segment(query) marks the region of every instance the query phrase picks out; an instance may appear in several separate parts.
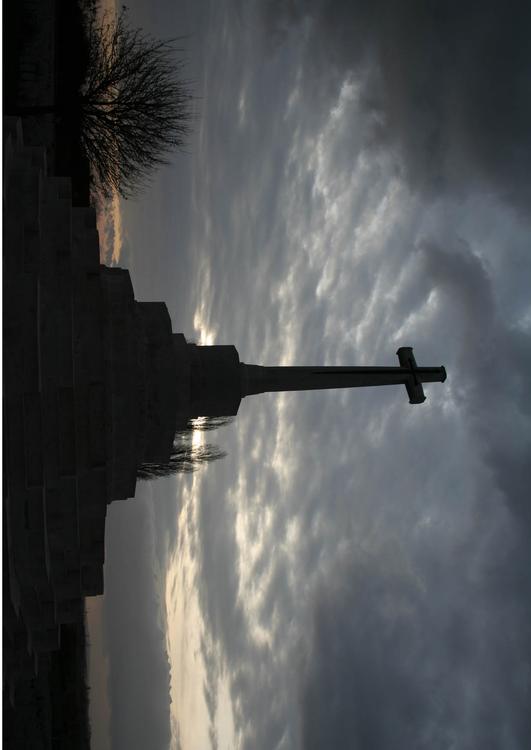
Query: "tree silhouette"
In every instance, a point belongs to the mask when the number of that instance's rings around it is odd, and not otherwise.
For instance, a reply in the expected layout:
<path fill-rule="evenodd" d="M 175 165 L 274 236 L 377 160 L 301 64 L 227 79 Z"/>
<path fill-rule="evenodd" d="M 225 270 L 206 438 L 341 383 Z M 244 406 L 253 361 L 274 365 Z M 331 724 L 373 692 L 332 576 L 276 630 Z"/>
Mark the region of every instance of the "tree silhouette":
<path fill-rule="evenodd" d="M 94 24 L 89 25 L 89 57 L 86 79 L 79 93 L 78 102 L 82 146 L 89 160 L 98 185 L 105 195 L 116 189 L 125 198 L 144 185 L 154 169 L 165 162 L 168 152 L 174 149 L 182 149 L 190 128 L 192 94 L 188 83 L 181 77 L 183 62 L 175 59 L 175 40 L 159 41 L 128 26 L 122 13 L 113 21 L 106 21 L 100 28 Z"/>
<path fill-rule="evenodd" d="M 180 430 L 175 433 L 172 452 L 168 462 L 164 463 L 154 462 L 145 462 L 139 466 L 136 477 L 140 480 L 148 480 L 171 476 L 178 473 L 190 473 L 196 471 L 202 464 L 211 462 L 225 457 L 226 453 L 211 444 L 193 445 L 192 438 L 193 433 L 197 431 L 205 432 L 214 430 L 229 424 L 233 421 L 232 417 L 206 417 L 189 421 L 185 430 Z"/>
<path fill-rule="evenodd" d="M 147 480 L 170 476 L 180 473 L 191 473 L 197 470 L 202 464 L 223 458 L 226 454 L 215 447 L 211 445 L 207 445 L 195 447 L 191 445 L 178 442 L 174 444 L 172 453 L 167 463 L 145 462 L 137 469 L 137 478 L 140 480 Z"/>
<path fill-rule="evenodd" d="M 106 18 L 99 25 L 90 13 L 87 22 L 87 37 L 88 53 L 85 78 L 81 86 L 53 104 L 16 107 L 13 114 L 32 115 L 53 114 L 68 124 L 73 132 L 78 131 L 82 148 L 89 162 L 97 189 L 106 196 L 116 191 L 124 197 L 130 197 L 147 183 L 153 170 L 166 162 L 170 150 L 183 148 L 190 131 L 192 96 L 189 82 L 182 77 L 184 62 L 176 57 L 176 40 L 162 41 L 129 26 L 122 11 L 115 19 Z"/>

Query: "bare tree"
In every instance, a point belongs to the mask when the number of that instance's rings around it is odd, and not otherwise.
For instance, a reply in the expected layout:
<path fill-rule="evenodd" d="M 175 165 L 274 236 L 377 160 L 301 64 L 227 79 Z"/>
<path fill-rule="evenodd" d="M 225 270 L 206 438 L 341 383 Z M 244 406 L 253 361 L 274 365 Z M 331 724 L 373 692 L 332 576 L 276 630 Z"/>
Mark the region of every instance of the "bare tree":
<path fill-rule="evenodd" d="M 190 473 L 195 471 L 202 465 L 225 457 L 226 453 L 220 450 L 215 446 L 208 444 L 194 446 L 192 442 L 192 434 L 197 431 L 205 432 L 214 430 L 232 423 L 233 417 L 207 417 L 189 421 L 186 429 L 177 431 L 174 437 L 173 448 L 168 462 L 164 463 L 156 462 L 145 462 L 139 466 L 136 477 L 140 480 L 147 480 L 171 476 L 178 473 Z"/>
<path fill-rule="evenodd" d="M 98 25 L 94 13 L 87 13 L 88 59 L 85 78 L 80 88 L 52 104 L 16 107 L 11 114 L 31 116 L 51 114 L 68 123 L 74 133 L 78 130 L 82 148 L 88 160 L 98 189 L 107 196 L 115 190 L 124 197 L 129 197 L 145 185 L 154 169 L 166 162 L 170 151 L 183 148 L 190 131 L 193 98 L 189 82 L 182 77 L 184 64 L 177 56 L 176 40 L 161 41 L 129 26 L 123 11 L 114 19 L 106 18 Z"/>
<path fill-rule="evenodd" d="M 100 28 L 93 24 L 89 25 L 89 59 L 86 79 L 79 93 L 79 112 L 81 141 L 99 188 L 105 195 L 116 189 L 124 198 L 132 194 L 145 184 L 154 169 L 167 161 L 167 154 L 174 149 L 182 149 L 190 129 L 192 95 L 189 84 L 182 78 L 183 62 L 175 58 L 175 40 L 160 41 L 128 26 L 122 13 L 113 21 L 106 20 Z"/>
<path fill-rule="evenodd" d="M 169 461 L 162 463 L 151 461 L 146 461 L 138 467 L 136 475 L 139 480 L 157 479 L 161 477 L 169 477 L 175 474 L 189 474 L 197 469 L 203 464 L 223 458 L 228 455 L 211 444 L 195 446 L 188 441 L 180 439 L 180 435 L 176 435 Z"/>
<path fill-rule="evenodd" d="M 218 460 L 225 457 L 226 453 L 209 444 L 196 447 L 182 443 L 175 444 L 168 463 L 148 462 L 143 463 L 137 470 L 137 478 L 140 480 L 147 480 L 170 476 L 180 473 L 191 473 L 195 471 L 203 464 Z"/>

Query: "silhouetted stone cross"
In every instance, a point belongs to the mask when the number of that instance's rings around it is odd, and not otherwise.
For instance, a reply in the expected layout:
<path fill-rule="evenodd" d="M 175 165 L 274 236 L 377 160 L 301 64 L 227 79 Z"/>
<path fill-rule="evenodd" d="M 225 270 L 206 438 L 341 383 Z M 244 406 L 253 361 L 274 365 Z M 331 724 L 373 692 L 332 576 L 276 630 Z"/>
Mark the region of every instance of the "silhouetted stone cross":
<path fill-rule="evenodd" d="M 397 352 L 400 367 L 379 367 L 369 366 L 347 367 L 265 367 L 241 363 L 242 373 L 242 396 L 268 392 L 310 390 L 375 386 L 399 384 L 405 385 L 411 404 L 422 403 L 425 399 L 422 383 L 431 382 L 443 382 L 447 379 L 445 367 L 418 367 L 415 360 L 412 347 L 400 347 Z"/>

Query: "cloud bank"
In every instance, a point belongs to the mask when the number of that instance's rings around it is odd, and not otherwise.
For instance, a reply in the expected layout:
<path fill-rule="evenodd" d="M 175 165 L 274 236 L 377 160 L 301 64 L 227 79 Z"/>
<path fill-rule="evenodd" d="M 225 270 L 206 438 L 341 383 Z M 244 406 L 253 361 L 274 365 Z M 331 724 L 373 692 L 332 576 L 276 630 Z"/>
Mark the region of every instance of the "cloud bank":
<path fill-rule="evenodd" d="M 390 363 L 398 345 L 414 344 L 419 362 L 447 365 L 449 379 L 445 386 L 427 388 L 428 403 L 415 411 L 397 391 L 266 396 L 241 406 L 237 440 L 227 446 L 231 457 L 202 478 L 196 534 L 201 572 L 197 579 L 206 627 L 221 650 L 220 663 L 229 672 L 237 739 L 241 747 L 373 747 L 522 746 L 530 732 L 524 706 L 529 697 L 529 582 L 527 470 L 530 441 L 528 362 L 530 349 L 528 298 L 520 274 L 531 272 L 527 255 L 529 181 L 516 154 L 530 154 L 527 99 L 516 68 L 528 69 L 530 59 L 519 30 L 506 39 L 510 8 L 495 24 L 488 6 L 479 18 L 451 3 L 443 8 L 315 2 L 226 11 L 212 23 L 207 66 L 210 76 L 223 65 L 224 77 L 209 88 L 194 184 L 203 219 L 191 231 L 201 256 L 193 297 L 202 300 L 202 319 L 220 343 L 236 342 L 244 361 L 262 363 Z M 508 103 L 504 84 L 515 77 Z"/>

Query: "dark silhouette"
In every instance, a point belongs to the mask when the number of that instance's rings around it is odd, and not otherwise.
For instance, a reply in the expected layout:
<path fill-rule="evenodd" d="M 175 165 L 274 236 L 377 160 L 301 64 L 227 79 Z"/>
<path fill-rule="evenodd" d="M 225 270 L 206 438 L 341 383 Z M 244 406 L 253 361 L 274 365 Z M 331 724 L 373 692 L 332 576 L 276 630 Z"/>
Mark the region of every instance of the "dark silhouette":
<path fill-rule="evenodd" d="M 400 347 L 397 352 L 399 367 L 377 366 L 329 367 L 266 367 L 241 363 L 237 349 L 231 345 L 200 346 L 187 342 L 182 334 L 173 334 L 174 347 L 166 346 L 167 357 L 165 369 L 187 374 L 182 380 L 179 407 L 180 419 L 184 414 L 187 420 L 205 415 L 218 416 L 233 416 L 237 414 L 243 397 L 270 392 L 314 390 L 399 385 L 405 386 L 411 404 L 419 404 L 425 400 L 422 383 L 445 382 L 446 372 L 444 367 L 418 367 L 411 347 Z M 162 415 L 157 420 L 162 424 Z"/>
<path fill-rule="evenodd" d="M 241 364 L 242 397 L 267 392 L 314 390 L 404 384 L 411 404 L 423 403 L 425 399 L 422 383 L 443 382 L 447 379 L 444 366 L 432 367 L 418 367 L 413 354 L 412 347 L 400 347 L 396 353 L 400 363 L 399 367 L 358 366 L 354 367 L 266 367 Z"/>
<path fill-rule="evenodd" d="M 211 431 L 232 422 L 232 418 L 214 417 L 192 420 L 188 424 L 186 430 L 178 430 L 174 436 L 173 449 L 167 462 L 145 462 L 138 467 L 137 474 L 137 480 L 147 480 L 170 476 L 177 473 L 190 473 L 195 471 L 203 464 L 225 457 L 226 453 L 220 450 L 215 446 L 209 444 L 194 446 L 192 442 L 193 432 L 198 431 Z"/>
<path fill-rule="evenodd" d="M 191 444 L 177 437 L 174 443 L 173 450 L 168 461 L 164 463 L 145 463 L 140 466 L 137 472 L 137 478 L 140 480 L 147 480 L 170 476 L 177 473 L 191 473 L 198 469 L 201 464 L 209 462 L 223 458 L 226 454 L 210 444 L 195 447 Z"/>
<path fill-rule="evenodd" d="M 174 148 L 181 149 L 189 132 L 191 95 L 189 86 L 180 76 L 184 62 L 175 59 L 173 41 L 157 41 L 139 30 L 129 28 L 122 13 L 115 22 L 107 22 L 100 30 L 93 25 L 89 28 L 89 61 L 87 79 L 80 94 L 81 139 L 100 187 L 107 193 L 112 187 L 125 196 L 134 192 L 155 168 L 166 162 L 164 156 Z"/>
<path fill-rule="evenodd" d="M 125 197 L 129 197 L 145 185 L 153 171 L 166 162 L 168 153 L 174 149 L 182 149 L 190 129 L 192 96 L 189 83 L 181 76 L 184 62 L 176 58 L 175 40 L 161 41 L 128 26 L 123 13 L 114 20 L 106 20 L 100 26 L 89 16 L 87 32 L 88 58 L 85 80 L 80 88 L 62 101 L 46 104 L 18 107 L 15 113 L 22 116 L 52 114 L 79 134 L 82 149 L 89 162 L 97 190 L 107 196 L 115 190 Z"/>

